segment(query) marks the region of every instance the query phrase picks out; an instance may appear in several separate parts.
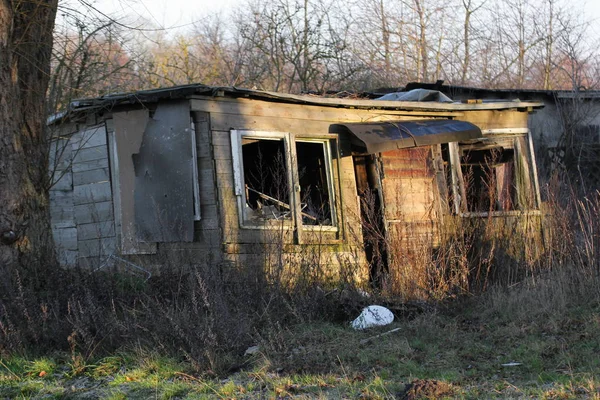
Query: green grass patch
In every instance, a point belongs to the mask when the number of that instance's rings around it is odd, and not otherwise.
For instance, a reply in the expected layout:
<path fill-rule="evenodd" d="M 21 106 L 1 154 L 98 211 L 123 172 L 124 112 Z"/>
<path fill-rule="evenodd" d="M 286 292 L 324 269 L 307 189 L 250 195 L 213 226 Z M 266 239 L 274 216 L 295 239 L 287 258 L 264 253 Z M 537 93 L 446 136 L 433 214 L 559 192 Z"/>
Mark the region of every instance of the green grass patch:
<path fill-rule="evenodd" d="M 507 318 L 510 309 L 495 313 L 482 303 L 465 305 L 462 313 L 438 312 L 420 315 L 411 320 L 400 320 L 389 326 L 357 332 L 347 325 L 322 322 L 273 329 L 256 337 L 260 352 L 244 358 L 240 371 L 217 377 L 210 370 L 198 370 L 190 360 L 179 360 L 139 349 L 88 359 L 72 354 L 60 354 L 38 358 L 8 357 L 0 360 L 0 397 L 9 398 L 47 397 L 54 398 L 86 396 L 113 399 L 155 398 L 159 399 L 304 398 L 353 398 L 386 399 L 399 398 L 409 391 L 418 398 L 513 398 L 526 397 L 556 399 L 585 398 L 600 398 L 600 360 L 595 356 L 600 350 L 600 320 L 597 306 L 581 306 L 542 320 L 530 318 L 525 314 L 513 319 Z"/>

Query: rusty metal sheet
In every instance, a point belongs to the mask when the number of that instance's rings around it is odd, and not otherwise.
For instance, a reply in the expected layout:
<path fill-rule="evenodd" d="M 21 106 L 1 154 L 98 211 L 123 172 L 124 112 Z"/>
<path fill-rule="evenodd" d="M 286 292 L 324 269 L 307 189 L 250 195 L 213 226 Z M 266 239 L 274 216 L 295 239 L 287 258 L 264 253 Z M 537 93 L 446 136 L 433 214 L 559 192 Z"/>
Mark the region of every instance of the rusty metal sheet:
<path fill-rule="evenodd" d="M 149 119 L 145 129 L 139 153 L 132 155 L 135 173 L 135 187 L 134 191 L 136 232 L 139 240 L 150 242 L 193 242 L 193 226 L 194 216 L 193 193 L 193 154 L 189 104 L 185 102 L 160 103 L 153 117 Z"/>
<path fill-rule="evenodd" d="M 363 123 L 332 124 L 328 130 L 332 133 L 349 134 L 355 151 L 359 153 L 377 153 L 397 149 L 416 147 L 474 139 L 483 137 L 479 127 L 469 122 L 445 119 L 433 119 L 429 120 L 401 121 L 394 121 Z"/>

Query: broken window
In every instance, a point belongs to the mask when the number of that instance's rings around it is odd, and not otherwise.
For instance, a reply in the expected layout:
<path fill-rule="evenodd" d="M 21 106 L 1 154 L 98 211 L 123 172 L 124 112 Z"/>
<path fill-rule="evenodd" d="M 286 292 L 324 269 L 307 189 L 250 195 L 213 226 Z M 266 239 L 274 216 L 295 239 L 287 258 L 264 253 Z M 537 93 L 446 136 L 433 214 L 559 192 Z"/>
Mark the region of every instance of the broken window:
<path fill-rule="evenodd" d="M 442 146 L 442 154 L 446 165 L 451 167 L 448 173 L 449 183 L 452 188 L 450 202 L 456 212 L 478 213 L 501 212 L 524 210 L 535 208 L 534 194 L 530 164 L 530 157 L 527 145 L 527 137 L 523 136 L 515 137 L 491 137 L 460 143 L 452 143 Z"/>
<path fill-rule="evenodd" d="M 245 201 L 245 216 L 249 221 L 264 219 L 287 220 L 291 219 L 292 206 L 290 201 L 289 180 L 285 148 L 283 139 L 267 139 L 242 137 L 242 151 Z"/>
<path fill-rule="evenodd" d="M 516 184 L 514 164 L 514 149 L 505 149 L 501 147 L 496 147 L 491 149 L 477 150 L 461 149 L 462 156 L 460 160 L 466 195 L 466 209 L 471 212 L 486 211 L 505 211 L 514 210 L 516 201 Z"/>
<path fill-rule="evenodd" d="M 316 226 L 335 226 L 335 221 L 332 171 L 331 164 L 331 148 L 329 139 L 315 139 L 297 138 L 289 133 L 242 131 L 232 131 L 232 147 L 234 167 L 235 184 L 242 224 L 248 226 L 265 225 L 277 221 L 289 224 L 296 223 L 307 227 Z"/>
<path fill-rule="evenodd" d="M 300 187 L 300 199 L 302 211 L 302 224 L 307 225 L 332 225 L 331 186 L 330 160 L 328 159 L 329 151 L 327 142 L 303 141 L 296 141 L 296 153 L 298 173 L 298 179 Z"/>

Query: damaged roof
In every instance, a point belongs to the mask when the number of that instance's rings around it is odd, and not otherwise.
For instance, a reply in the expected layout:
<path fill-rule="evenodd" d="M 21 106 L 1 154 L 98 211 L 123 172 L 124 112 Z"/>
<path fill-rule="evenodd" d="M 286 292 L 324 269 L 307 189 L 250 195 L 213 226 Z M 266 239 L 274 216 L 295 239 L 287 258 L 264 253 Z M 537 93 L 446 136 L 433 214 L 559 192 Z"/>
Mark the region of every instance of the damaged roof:
<path fill-rule="evenodd" d="M 521 109 L 530 110 L 543 107 L 542 103 L 534 101 L 504 101 L 487 103 L 469 104 L 458 102 L 389 100 L 334 98 L 315 95 L 297 95 L 233 87 L 208 86 L 201 84 L 189 84 L 164 88 L 145 90 L 128 93 L 113 94 L 94 98 L 76 100 L 71 103 L 67 112 L 59 117 L 51 119 L 51 123 L 56 123 L 65 118 L 85 112 L 96 111 L 109 111 L 116 107 L 130 105 L 138 105 L 172 99 L 218 97 L 254 99 L 282 103 L 344 108 L 407 110 L 438 111 L 484 110 Z"/>
<path fill-rule="evenodd" d="M 331 133 L 351 133 L 353 145 L 360 149 L 359 153 L 367 153 L 371 154 L 404 148 L 425 146 L 481 138 L 482 134 L 480 128 L 469 122 L 449 119 L 432 119 L 428 120 L 404 121 L 391 121 L 364 123 L 356 123 L 334 124 L 329 128 Z"/>

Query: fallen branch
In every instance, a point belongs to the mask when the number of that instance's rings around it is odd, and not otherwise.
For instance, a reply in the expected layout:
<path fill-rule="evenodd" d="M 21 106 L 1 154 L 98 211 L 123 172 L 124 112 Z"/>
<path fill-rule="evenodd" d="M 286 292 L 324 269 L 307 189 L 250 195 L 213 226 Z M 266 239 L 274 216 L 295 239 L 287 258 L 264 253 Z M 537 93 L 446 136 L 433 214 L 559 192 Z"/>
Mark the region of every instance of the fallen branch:
<path fill-rule="evenodd" d="M 372 340 L 375 339 L 388 335 L 395 332 L 399 331 L 402 328 L 396 328 L 389 331 L 364 339 L 359 342 L 361 345 L 367 343 Z"/>

